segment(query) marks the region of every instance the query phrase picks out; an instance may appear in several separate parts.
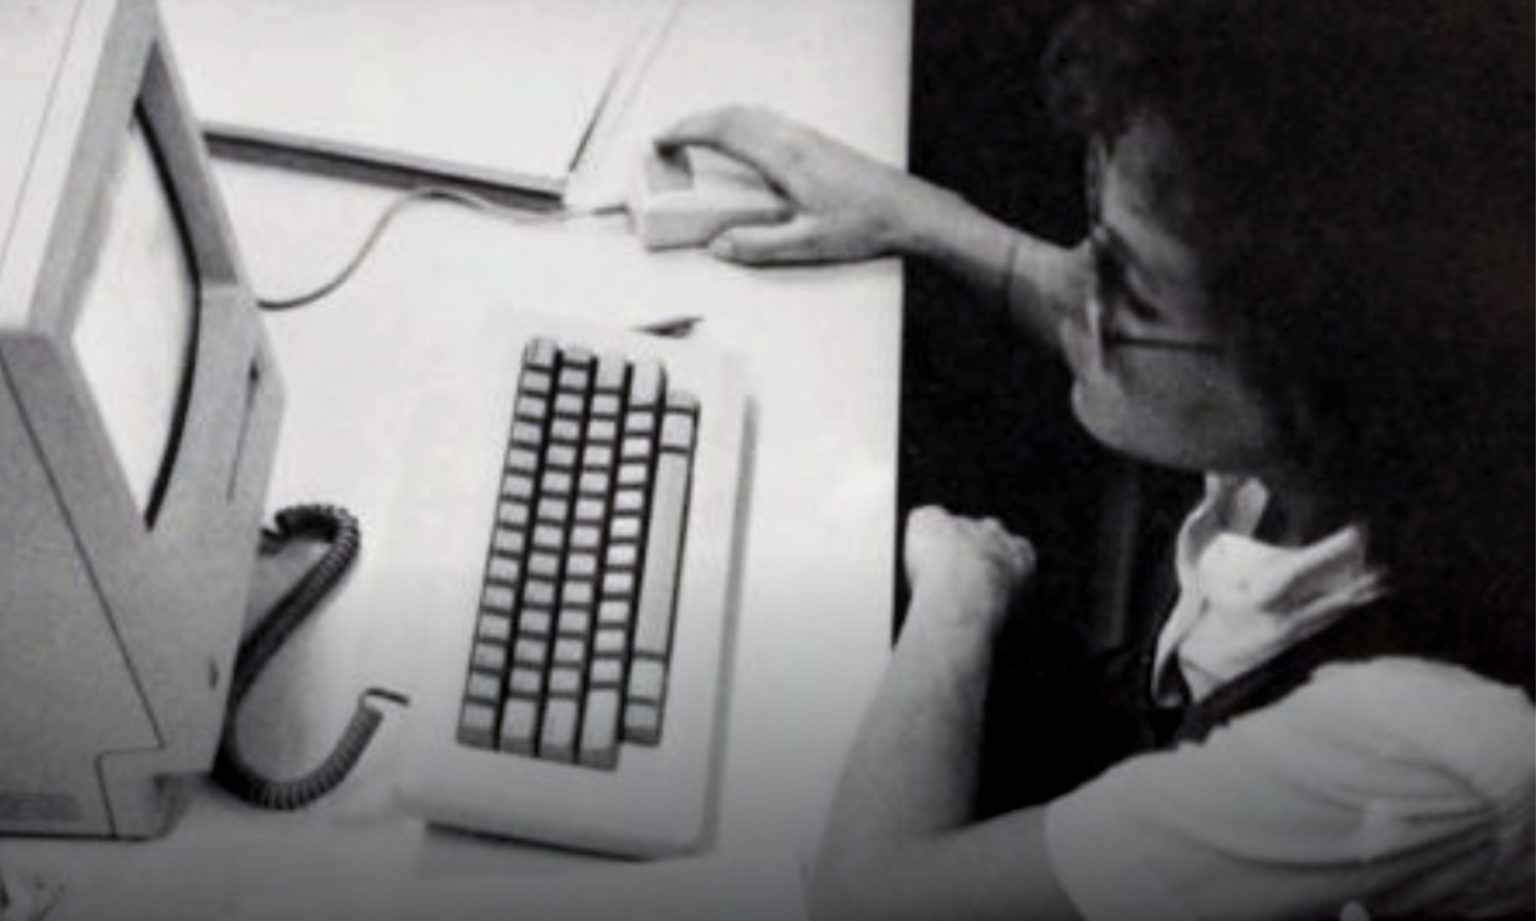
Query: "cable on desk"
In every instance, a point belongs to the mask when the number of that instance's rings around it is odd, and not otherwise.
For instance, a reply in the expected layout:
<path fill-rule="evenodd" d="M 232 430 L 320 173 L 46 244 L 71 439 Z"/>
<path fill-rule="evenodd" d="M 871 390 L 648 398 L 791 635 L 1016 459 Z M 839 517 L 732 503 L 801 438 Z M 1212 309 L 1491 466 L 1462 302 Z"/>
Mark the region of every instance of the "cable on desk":
<path fill-rule="evenodd" d="M 382 713 L 369 702 L 375 698 L 408 705 L 408 698 L 389 690 L 371 688 L 361 694 L 355 712 L 331 751 L 316 768 L 299 777 L 285 780 L 269 778 L 248 763 L 239 747 L 236 730 L 240 705 L 264 667 L 292 633 L 334 587 L 354 562 L 360 545 L 360 532 L 355 518 L 343 508 L 327 505 L 304 505 L 286 508 L 276 515 L 277 531 L 263 535 L 269 547 L 302 537 L 317 538 L 330 544 L 325 553 L 242 641 L 236 658 L 224 730 L 213 771 L 214 780 L 239 798 L 266 809 L 297 810 L 326 794 L 345 778 L 362 755 L 382 720 Z"/>
<path fill-rule="evenodd" d="M 613 205 L 580 210 L 543 212 L 522 210 L 499 204 L 481 196 L 464 190 L 446 186 L 428 185 L 411 189 L 401 194 L 381 211 L 362 242 L 347 263 L 330 279 L 308 291 L 285 298 L 258 298 L 258 304 L 263 310 L 280 311 L 308 305 L 327 296 L 342 286 L 356 273 L 387 229 L 403 211 L 412 205 L 427 201 L 445 201 L 459 204 L 518 224 L 547 224 L 582 218 L 618 215 L 627 211 L 624 205 Z"/>

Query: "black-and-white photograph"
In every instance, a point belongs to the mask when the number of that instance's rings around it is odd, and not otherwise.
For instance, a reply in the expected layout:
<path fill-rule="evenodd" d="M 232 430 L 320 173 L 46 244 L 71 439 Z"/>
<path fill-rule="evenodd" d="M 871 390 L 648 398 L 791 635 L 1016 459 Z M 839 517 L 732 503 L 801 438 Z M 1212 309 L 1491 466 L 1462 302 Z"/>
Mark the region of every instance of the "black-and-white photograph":
<path fill-rule="evenodd" d="M 1536 10 L 1519 0 L 0 0 L 0 921 L 1519 921 L 1536 915 Z"/>

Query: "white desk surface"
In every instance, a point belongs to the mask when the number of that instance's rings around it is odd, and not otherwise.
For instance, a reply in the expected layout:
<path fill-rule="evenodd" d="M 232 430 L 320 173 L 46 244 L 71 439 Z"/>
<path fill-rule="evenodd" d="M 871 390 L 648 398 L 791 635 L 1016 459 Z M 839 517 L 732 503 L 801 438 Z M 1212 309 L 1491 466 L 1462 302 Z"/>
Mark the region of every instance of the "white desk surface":
<path fill-rule="evenodd" d="M 702 314 L 698 343 L 735 353 L 756 406 L 756 437 L 717 838 L 710 857 L 790 867 L 818 832 L 839 766 L 887 656 L 893 588 L 901 281 L 897 263 L 755 272 L 717 262 L 699 250 L 647 255 L 616 218 L 520 227 L 448 204 L 416 207 L 393 228 L 353 282 L 319 305 L 267 319 L 289 396 L 269 507 L 316 499 L 346 504 L 363 520 L 365 553 L 337 600 L 280 656 L 250 700 L 243 736 L 251 756 L 277 771 L 305 766 L 328 745 L 364 686 L 399 684 L 411 665 L 397 625 L 411 618 L 409 561 L 388 558 L 389 521 L 376 520 L 403 476 L 394 447 L 410 437 L 404 406 L 420 382 L 454 367 L 453 341 L 494 329 L 500 311 L 562 312 L 594 322 L 626 324 L 681 314 Z M 11 873 L 35 869 L 67 886 L 52 919 L 216 917 L 252 895 L 303 892 L 307 887 L 463 879 L 516 891 L 515 875 L 591 869 L 594 859 L 431 830 L 396 810 L 389 796 L 395 728 L 388 721 L 355 775 L 330 797 L 301 814 L 261 813 L 203 787 L 167 838 L 147 843 L 0 840 L 0 863 Z M 628 111 L 606 134 L 581 193 L 601 197 L 644 138 L 682 114 L 730 101 L 768 104 L 897 163 L 905 147 L 910 3 L 890 0 L 686 0 L 678 20 Z M 391 191 L 246 164 L 220 163 L 216 169 L 250 275 L 259 292 L 271 296 L 307 288 L 345 261 Z M 541 899 L 560 901 L 544 880 Z"/>

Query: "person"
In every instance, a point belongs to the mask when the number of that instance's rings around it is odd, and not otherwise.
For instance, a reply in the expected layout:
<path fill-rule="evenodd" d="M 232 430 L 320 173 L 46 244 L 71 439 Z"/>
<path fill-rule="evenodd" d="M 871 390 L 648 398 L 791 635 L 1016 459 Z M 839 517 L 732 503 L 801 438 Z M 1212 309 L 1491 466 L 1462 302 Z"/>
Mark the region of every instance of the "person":
<path fill-rule="evenodd" d="M 990 718 L 997 635 L 1035 563 L 1032 546 L 997 523 L 921 508 L 907 518 L 904 557 L 911 602 L 890 665 L 849 757 L 809 884 L 811 913 L 821 918 L 1262 919 L 1527 916 L 1532 912 L 1536 729 L 1532 703 L 1531 40 L 1529 4 L 1485 0 L 1085 0 L 1059 30 L 1045 68 L 1055 109 L 1086 138 L 1091 232 L 1076 246 L 1056 246 L 1002 224 L 958 196 L 773 113 L 738 106 L 689 117 L 658 138 L 660 146 L 709 145 L 757 166 L 794 205 L 782 224 L 728 229 L 710 244 L 716 256 L 748 265 L 846 261 L 893 254 L 934 260 L 973 282 L 980 310 L 1000 305 L 1022 329 L 1059 346 L 1073 375 L 1072 412 L 1099 442 L 1139 459 L 1205 474 L 1206 494 L 1186 519 L 1173 552 L 1178 596 L 1149 647 L 1027 670 L 1000 731 L 1017 743 L 1001 771 L 1002 806 L 977 807 L 990 768 L 980 754 Z"/>

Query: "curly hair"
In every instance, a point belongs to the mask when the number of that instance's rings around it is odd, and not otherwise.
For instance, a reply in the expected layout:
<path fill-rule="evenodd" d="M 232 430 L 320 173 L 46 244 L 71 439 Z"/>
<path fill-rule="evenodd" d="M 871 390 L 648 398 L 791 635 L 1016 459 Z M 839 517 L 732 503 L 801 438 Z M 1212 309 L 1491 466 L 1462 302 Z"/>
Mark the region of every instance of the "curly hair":
<path fill-rule="evenodd" d="M 1172 135 L 1176 154 L 1149 176 L 1151 197 L 1173 231 L 1203 255 L 1207 293 L 1232 326 L 1239 367 L 1275 410 L 1289 457 L 1334 493 L 1346 497 L 1368 528 L 1372 552 L 1404 594 L 1420 598 L 1433 621 L 1415 624 L 1456 659 L 1507 680 L 1531 686 L 1533 410 L 1532 341 L 1533 112 L 1531 4 L 1516 0 L 1084 0 L 1046 58 L 1054 107 L 1070 126 L 1113 145 L 1140 116 L 1160 119 Z"/>

